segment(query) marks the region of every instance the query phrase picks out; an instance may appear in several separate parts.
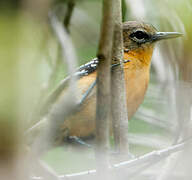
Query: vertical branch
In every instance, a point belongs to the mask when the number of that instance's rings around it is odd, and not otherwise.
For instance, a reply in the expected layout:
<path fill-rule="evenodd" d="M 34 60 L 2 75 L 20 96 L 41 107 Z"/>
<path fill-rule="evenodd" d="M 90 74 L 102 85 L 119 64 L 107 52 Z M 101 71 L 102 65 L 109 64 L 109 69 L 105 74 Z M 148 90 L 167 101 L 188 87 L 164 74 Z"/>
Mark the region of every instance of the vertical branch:
<path fill-rule="evenodd" d="M 67 6 L 67 10 L 66 15 L 64 19 L 64 25 L 67 31 L 69 32 L 69 27 L 71 18 L 75 5 L 74 0 L 69 0 Z"/>
<path fill-rule="evenodd" d="M 113 131 L 116 149 L 119 153 L 128 153 L 128 115 L 126 101 L 125 83 L 124 79 L 123 60 L 123 44 L 122 23 L 122 17 L 121 0 L 116 0 L 115 3 L 115 27 L 114 31 L 113 52 L 113 62 L 111 63 L 120 63 L 120 66 L 116 66 L 113 68 L 111 81 L 112 97 L 112 117 Z"/>
<path fill-rule="evenodd" d="M 124 22 L 126 18 L 127 10 L 126 0 L 121 0 L 122 4 L 122 21 Z"/>
<path fill-rule="evenodd" d="M 59 21 L 58 21 L 56 16 L 54 15 L 52 15 L 51 18 L 51 23 L 54 31 L 58 39 L 61 46 L 63 57 L 66 59 L 63 59 L 66 64 L 67 64 L 68 72 L 69 75 L 73 75 L 75 73 L 77 65 L 77 59 L 73 44 L 72 43 L 71 39 L 66 30 Z M 76 83 L 76 78 L 72 76 L 72 77 L 70 80 L 69 89 L 70 87 L 71 93 L 75 98 L 77 97 L 76 94 L 77 90 Z"/>
<path fill-rule="evenodd" d="M 97 95 L 96 116 L 96 155 L 98 171 L 101 173 L 107 166 L 107 152 L 109 141 L 108 135 L 109 133 L 109 125 L 110 103 L 110 71 L 111 59 L 112 47 L 113 33 L 114 25 L 113 14 L 113 10 L 114 0 L 103 0 L 103 15 L 101 31 L 98 52 L 97 56 L 99 60 L 98 70 L 97 83 Z"/>

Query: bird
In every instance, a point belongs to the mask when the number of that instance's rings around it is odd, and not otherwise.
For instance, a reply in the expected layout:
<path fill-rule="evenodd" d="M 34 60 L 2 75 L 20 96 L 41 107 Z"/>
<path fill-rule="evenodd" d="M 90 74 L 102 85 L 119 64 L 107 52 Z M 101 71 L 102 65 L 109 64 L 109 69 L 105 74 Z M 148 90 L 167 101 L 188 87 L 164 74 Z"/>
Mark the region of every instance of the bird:
<path fill-rule="evenodd" d="M 124 75 L 126 95 L 126 99 L 128 114 L 128 120 L 134 115 L 137 110 L 139 106 L 143 101 L 149 82 L 150 76 L 150 72 L 151 60 L 154 49 L 156 42 L 160 41 L 165 39 L 176 38 L 183 34 L 176 32 L 160 32 L 152 25 L 148 23 L 135 21 L 128 21 L 123 23 L 123 34 L 124 52 L 123 61 Z M 97 57 L 91 61 L 79 67 L 75 74 L 78 76 L 77 85 L 79 96 L 80 102 L 78 108 L 72 113 L 66 117 L 61 126 L 60 129 L 63 134 L 62 140 L 66 137 L 74 137 L 85 138 L 90 136 L 94 136 L 95 130 L 96 103 L 96 89 L 97 69 L 99 61 L 98 61 Z M 58 101 L 62 99 L 67 90 L 67 86 L 58 97 Z M 112 63 L 111 68 L 113 72 L 113 67 L 119 64 Z"/>

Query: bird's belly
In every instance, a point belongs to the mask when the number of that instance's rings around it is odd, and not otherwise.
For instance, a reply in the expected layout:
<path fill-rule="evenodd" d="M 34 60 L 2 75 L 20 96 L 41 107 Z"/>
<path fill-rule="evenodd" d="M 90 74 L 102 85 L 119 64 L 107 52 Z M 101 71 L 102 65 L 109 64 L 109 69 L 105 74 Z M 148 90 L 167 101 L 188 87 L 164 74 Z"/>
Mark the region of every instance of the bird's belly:
<path fill-rule="evenodd" d="M 79 111 L 72 115 L 68 118 L 65 121 L 62 128 L 67 128 L 68 130 L 69 136 L 87 137 L 92 135 L 94 134 L 95 126 L 96 104 L 96 88 L 94 88 L 92 94 L 84 103 L 79 110 Z M 139 106 L 142 102 L 147 88 L 148 82 L 148 74 L 143 74 L 143 72 L 142 71 L 141 75 L 131 73 L 125 71 L 126 90 L 128 114 L 129 118 L 130 119 L 136 111 Z M 94 81 L 96 76 L 96 74 L 85 83 L 84 79 L 81 79 L 78 83 L 79 89 L 81 86 L 81 92 L 82 90 L 83 94 Z M 89 78 L 84 78 L 87 79 Z"/>

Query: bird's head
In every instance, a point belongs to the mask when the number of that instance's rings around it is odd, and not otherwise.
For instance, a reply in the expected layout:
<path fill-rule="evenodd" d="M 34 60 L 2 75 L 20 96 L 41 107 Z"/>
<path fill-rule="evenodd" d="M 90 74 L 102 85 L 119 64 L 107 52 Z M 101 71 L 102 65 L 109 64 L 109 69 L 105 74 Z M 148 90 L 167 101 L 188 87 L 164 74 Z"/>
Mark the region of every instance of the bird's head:
<path fill-rule="evenodd" d="M 124 45 L 124 49 L 125 53 L 124 58 L 125 59 L 129 60 L 133 58 L 135 60 L 137 59 L 143 62 L 144 64 L 149 65 L 150 63 L 155 43 L 161 40 L 166 39 L 174 38 L 178 37 L 182 35 L 181 33 L 173 32 L 159 32 L 151 25 L 146 23 L 134 21 L 128 21 L 123 24 L 123 31 Z"/>

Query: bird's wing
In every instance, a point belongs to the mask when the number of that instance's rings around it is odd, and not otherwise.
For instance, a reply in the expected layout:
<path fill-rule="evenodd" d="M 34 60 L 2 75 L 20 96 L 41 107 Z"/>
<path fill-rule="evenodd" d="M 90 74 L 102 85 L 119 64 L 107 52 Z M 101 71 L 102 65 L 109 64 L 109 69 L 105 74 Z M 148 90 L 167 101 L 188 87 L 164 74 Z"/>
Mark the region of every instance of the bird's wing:
<path fill-rule="evenodd" d="M 54 102 L 57 98 L 67 86 L 69 81 L 70 81 L 71 77 L 76 77 L 74 78 L 80 79 L 82 77 L 87 76 L 96 71 L 99 63 L 98 58 L 94 58 L 94 59 L 87 63 L 79 67 L 74 74 L 71 75 L 66 77 L 66 78 L 61 81 L 55 89 L 55 90 L 52 91 L 46 100 L 46 103 L 44 104 L 53 104 Z M 87 89 L 87 90 L 83 95 L 82 93 L 82 98 L 80 100 L 79 105 L 80 105 L 85 101 L 88 96 L 92 91 L 96 84 L 96 79 Z M 119 63 L 117 64 L 113 64 L 112 63 L 111 68 L 115 68 L 113 67 L 120 65 Z M 124 60 L 124 63 L 128 62 L 130 60 Z M 46 107 L 45 109 L 47 109 Z"/>
<path fill-rule="evenodd" d="M 77 69 L 75 73 L 69 76 L 68 76 L 60 82 L 56 88 L 49 94 L 43 103 L 42 110 L 41 116 L 42 114 L 42 116 L 48 112 L 50 108 L 55 102 L 59 96 L 67 86 L 71 78 L 71 77 L 75 77 L 75 78 L 79 79 L 82 77 L 87 76 L 92 73 L 96 71 L 98 64 L 98 60 L 99 59 L 95 58 L 94 59 L 87 63 L 81 66 Z M 78 104 L 78 106 L 82 104 L 86 99 L 94 87 L 95 87 L 96 83 L 96 79 L 90 86 L 87 90 L 82 96 Z"/>
<path fill-rule="evenodd" d="M 79 76 L 83 77 L 81 76 L 86 76 L 96 71 L 97 67 L 99 62 L 97 58 L 94 58 L 93 60 L 79 67 L 77 73 L 78 71 L 81 75 Z M 79 103 L 79 105 L 83 104 L 83 103 L 92 91 L 93 89 L 96 85 L 96 79 L 89 87 L 85 93 L 83 94 L 81 99 Z"/>
<path fill-rule="evenodd" d="M 75 77 L 75 78 L 79 79 L 82 77 L 88 76 L 89 75 L 97 70 L 98 64 L 99 63 L 98 58 L 94 58 L 94 59 L 87 63 L 81 66 L 77 69 L 75 73 L 69 76 L 68 76 L 60 82 L 56 88 L 50 93 L 43 104 L 43 113 L 41 114 L 44 114 L 49 111 L 49 107 L 50 108 L 52 104 L 54 104 L 58 97 L 63 91 L 67 86 L 71 78 L 71 77 Z M 96 80 L 93 81 L 93 82 L 82 95 L 82 97 L 77 105 L 78 106 L 82 104 L 87 98 L 92 91 L 96 84 Z M 111 67 L 112 69 L 117 66 L 121 64 L 119 63 L 117 64 L 112 64 Z M 129 60 L 124 60 L 124 63 L 129 62 Z"/>
<path fill-rule="evenodd" d="M 97 58 L 94 58 L 93 60 L 79 67 L 77 71 L 79 75 L 79 77 L 87 76 L 88 75 L 96 71 L 99 62 Z M 96 85 L 96 78 L 93 82 L 88 88 L 84 94 L 83 94 L 81 99 L 79 103 L 78 104 L 78 105 L 82 105 L 83 103 L 92 91 L 93 89 Z"/>
<path fill-rule="evenodd" d="M 81 75 L 79 76 L 84 76 L 88 75 L 96 70 L 99 62 L 97 58 L 94 58 L 94 59 L 87 63 L 81 66 L 77 69 L 77 72 Z"/>
<path fill-rule="evenodd" d="M 55 104 L 58 98 L 68 85 L 69 82 L 72 77 L 76 77 L 74 78 L 79 79 L 82 77 L 88 76 L 90 74 L 96 71 L 98 64 L 98 60 L 99 59 L 95 58 L 94 59 L 87 63 L 79 67 L 73 75 L 68 76 L 60 82 L 56 88 L 43 100 L 41 105 L 40 106 L 39 110 L 39 115 L 38 115 L 40 119 L 46 115 L 50 110 L 52 106 L 53 105 Z M 74 109 L 78 109 L 84 102 L 90 94 L 95 86 L 96 84 L 96 80 L 94 80 L 93 83 L 88 86 L 87 90 L 83 93 L 79 102 Z M 26 131 L 26 133 L 30 133 L 31 132 L 42 123 L 44 122 L 44 119 L 34 123 L 34 125 Z"/>

